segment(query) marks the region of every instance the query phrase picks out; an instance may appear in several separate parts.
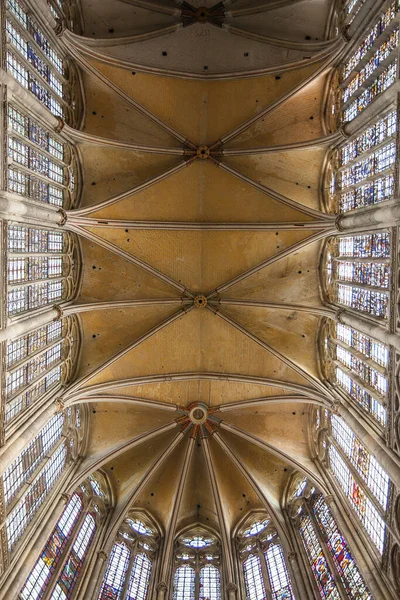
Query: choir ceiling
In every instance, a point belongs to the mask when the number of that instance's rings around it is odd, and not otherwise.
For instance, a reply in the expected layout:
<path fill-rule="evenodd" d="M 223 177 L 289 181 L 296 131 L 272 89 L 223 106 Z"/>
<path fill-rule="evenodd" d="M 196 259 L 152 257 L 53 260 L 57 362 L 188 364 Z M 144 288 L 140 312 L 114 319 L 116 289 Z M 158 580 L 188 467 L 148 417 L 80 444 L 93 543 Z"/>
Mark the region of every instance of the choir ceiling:
<path fill-rule="evenodd" d="M 94 468 L 103 467 L 111 478 L 119 511 L 131 502 L 150 511 L 167 529 L 189 445 L 193 447 L 179 511 L 178 529 L 195 520 L 218 529 L 221 516 L 230 530 L 247 511 L 268 506 L 280 519 L 280 503 L 289 478 L 296 468 L 319 481 L 308 450 L 307 431 L 310 403 L 321 398 L 317 344 L 321 316 L 301 307 L 321 308 L 318 270 L 323 238 L 333 227 L 331 218 L 321 212 L 321 176 L 331 133 L 325 123 L 326 88 L 338 48 L 336 39 L 326 40 L 329 21 L 328 1 L 283 2 L 239 1 L 230 3 L 222 28 L 210 22 L 179 26 L 178 3 L 162 0 L 152 1 L 82 0 L 83 37 L 65 31 L 62 35 L 81 64 L 86 107 L 81 139 L 75 136 L 82 167 L 83 190 L 79 209 L 68 213 L 68 225 L 80 234 L 84 270 L 77 303 L 121 302 L 115 307 L 81 313 L 82 348 L 76 382 L 69 393 L 72 400 L 91 400 L 89 449 L 74 483 Z M 206 406 L 209 415 L 204 425 L 192 425 L 187 408 L 198 402 Z M 209 475 L 210 464 L 222 503 L 222 514 L 218 514 Z M 197 157 L 198 146 L 214 146 L 208 159 Z M 195 307 L 194 297 L 207 297 L 207 307 Z M 306 149 L 286 146 L 318 139 Z"/>

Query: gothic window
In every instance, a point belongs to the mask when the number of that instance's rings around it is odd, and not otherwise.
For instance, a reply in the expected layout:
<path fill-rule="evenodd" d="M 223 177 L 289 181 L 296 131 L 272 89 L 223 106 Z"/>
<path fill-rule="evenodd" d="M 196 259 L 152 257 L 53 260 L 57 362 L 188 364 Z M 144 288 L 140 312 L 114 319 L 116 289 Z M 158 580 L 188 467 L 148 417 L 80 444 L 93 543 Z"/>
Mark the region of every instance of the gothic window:
<path fill-rule="evenodd" d="M 372 600 L 372 596 L 360 572 L 346 540 L 342 533 L 330 508 L 323 495 L 314 488 L 307 480 L 299 478 L 292 481 L 289 505 L 289 513 L 293 520 L 298 532 L 320 596 L 324 600 L 340 600 L 346 598 L 352 600 Z"/>
<path fill-rule="evenodd" d="M 111 598 L 118 600 L 144 600 L 148 599 L 154 560 L 158 549 L 158 536 L 155 525 L 145 516 L 140 514 L 132 514 L 125 519 L 119 531 L 111 552 L 102 583 L 98 600 L 107 600 Z"/>
<path fill-rule="evenodd" d="M 14 549 L 37 512 L 63 473 L 70 459 L 75 458 L 78 451 L 80 436 L 77 430 L 80 422 L 77 416 L 78 408 L 69 409 L 63 413 L 56 414 L 13 462 L 7 467 L 2 476 L 3 500 L 6 510 L 6 533 L 8 553 Z"/>
<path fill-rule="evenodd" d="M 71 207 L 74 188 L 74 171 L 71 165 L 72 155 L 69 146 L 61 141 L 57 136 L 51 133 L 28 115 L 15 104 L 9 103 L 7 107 L 8 137 L 8 157 L 7 186 L 8 190 L 26 197 L 57 206 Z"/>
<path fill-rule="evenodd" d="M 348 122 L 352 120 L 371 103 L 374 98 L 395 82 L 397 68 L 396 51 L 399 41 L 399 28 L 392 29 L 391 24 L 395 18 L 400 5 L 399 1 L 395 0 L 380 17 L 364 38 L 359 46 L 344 65 L 342 71 L 342 78 L 341 97 L 343 116 L 343 121 Z M 389 61 L 388 66 L 377 76 L 377 70 L 382 64 L 386 65 Z M 376 50 L 370 55 L 372 50 L 375 46 L 377 39 L 381 40 L 385 37 L 379 44 Z"/>
<path fill-rule="evenodd" d="M 374 418 L 375 422 L 382 427 L 386 425 L 387 419 L 388 378 L 389 356 L 389 348 L 368 336 L 344 324 L 328 321 L 325 325 L 323 330 L 325 373 L 328 380 L 337 385 L 360 407 Z"/>
<path fill-rule="evenodd" d="M 177 538 L 175 549 L 175 567 L 173 579 L 173 600 L 201 600 L 205 598 L 212 600 L 221 600 L 222 596 L 221 585 L 220 560 L 220 550 L 217 538 L 201 527 L 196 527 Z"/>
<path fill-rule="evenodd" d="M 391 109 L 386 115 L 375 122 L 351 140 L 340 147 L 333 155 L 332 161 L 333 169 L 328 190 L 333 210 L 344 213 L 359 208 L 379 203 L 392 197 L 394 192 L 394 173 L 397 156 L 396 140 L 397 126 L 397 112 Z"/>
<path fill-rule="evenodd" d="M 346 23 L 348 26 L 353 21 L 363 5 L 366 0 L 347 0 L 344 4 L 344 11 Z"/>
<path fill-rule="evenodd" d="M 62 56 L 54 49 L 54 45 L 42 27 L 25 7 L 21 0 L 7 0 L 6 20 L 5 24 L 6 32 L 6 70 L 24 87 L 34 94 L 54 115 L 62 117 L 67 110 L 66 105 L 66 97 L 68 93 L 68 83 L 65 78 L 63 60 Z"/>
<path fill-rule="evenodd" d="M 54 393 L 59 387 L 61 383 L 67 382 L 72 372 L 77 349 L 77 323 L 75 317 L 68 317 L 62 320 L 52 322 L 28 333 L 7 343 L 5 355 L 3 359 L 5 377 L 5 424 L 8 425 L 33 405 L 36 405 L 48 396 L 48 392 Z"/>
<path fill-rule="evenodd" d="M 277 600 L 282 597 L 288 600 L 294 599 L 294 595 L 290 577 L 281 543 L 276 529 L 268 516 L 253 515 L 240 530 L 237 539 L 239 558 L 242 565 L 247 599 L 255 600 L 263 600 L 268 597 Z"/>
<path fill-rule="evenodd" d="M 35 228 L 14 224 L 8 224 L 6 232 L 7 244 L 7 315 L 11 316 L 50 304 L 56 304 L 71 297 L 74 291 L 76 272 L 74 255 L 78 252 L 72 235 L 66 232 Z"/>
<path fill-rule="evenodd" d="M 389 232 L 379 232 L 379 233 L 334 237 L 329 239 L 326 248 L 326 287 L 329 300 L 335 303 L 384 319 L 388 319 L 389 309 L 389 302 L 391 247 L 391 236 Z"/>
<path fill-rule="evenodd" d="M 318 456 L 328 467 L 351 507 L 357 516 L 376 549 L 382 556 L 386 542 L 386 525 L 391 487 L 391 482 L 388 474 L 341 417 L 317 410 L 315 425 L 315 436 Z"/>
<path fill-rule="evenodd" d="M 107 496 L 107 488 L 105 480 L 101 474 L 97 473 L 87 480 L 73 493 L 25 583 L 20 593 L 21 600 L 41 600 L 46 593 L 49 600 L 70 600 L 83 569 L 94 540 L 97 531 L 107 513 L 108 503 L 104 500 Z M 101 495 L 94 492 L 91 480 L 96 481 L 97 487 L 101 491 Z"/>

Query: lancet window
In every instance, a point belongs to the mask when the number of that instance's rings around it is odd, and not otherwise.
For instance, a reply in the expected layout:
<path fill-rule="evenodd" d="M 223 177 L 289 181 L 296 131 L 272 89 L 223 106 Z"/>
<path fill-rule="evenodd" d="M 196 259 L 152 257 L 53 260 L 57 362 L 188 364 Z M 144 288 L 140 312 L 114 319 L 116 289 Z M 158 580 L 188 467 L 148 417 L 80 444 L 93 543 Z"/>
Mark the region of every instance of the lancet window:
<path fill-rule="evenodd" d="M 389 500 L 391 492 L 391 483 L 389 475 L 342 418 L 336 415 L 332 415 L 327 411 L 317 409 L 315 415 L 315 441 L 318 456 L 334 476 L 334 479 L 363 526 L 366 533 L 381 556 L 385 547 Z"/>
<path fill-rule="evenodd" d="M 396 78 L 397 65 L 396 52 L 399 42 L 399 30 L 394 25 L 400 5 L 399 0 L 395 0 L 380 17 L 364 38 L 356 50 L 345 63 L 342 70 L 341 98 L 344 123 L 353 120 L 378 95 L 393 84 Z M 390 63 L 381 73 L 377 75 L 379 68 Z"/>
<path fill-rule="evenodd" d="M 20 593 L 20 599 L 25 600 L 42 600 L 45 596 L 50 600 L 69 600 L 76 589 L 95 543 L 96 535 L 104 521 L 109 505 L 109 495 L 106 481 L 101 473 L 96 473 L 85 480 L 73 494 L 67 504 L 25 583 Z"/>
<path fill-rule="evenodd" d="M 246 598 L 253 600 L 276 600 L 283 598 L 290 600 L 295 598 L 292 587 L 291 580 L 284 553 L 277 531 L 268 515 L 262 515 L 254 514 L 240 530 L 237 536 L 237 544 L 240 562 L 242 566 L 246 593 Z"/>
<path fill-rule="evenodd" d="M 152 578 L 154 562 L 156 558 L 159 542 L 159 537 L 156 526 L 146 515 L 131 513 L 124 521 L 118 533 L 111 551 L 99 594 L 97 600 L 108 600 L 112 598 L 116 600 L 145 600 L 149 598 L 149 591 Z"/>
<path fill-rule="evenodd" d="M 7 259 L 7 314 L 11 316 L 35 309 L 50 304 L 55 304 L 72 297 L 75 288 L 77 247 L 71 234 L 64 232 L 32 227 L 11 223 L 5 229 Z"/>
<path fill-rule="evenodd" d="M 7 0 L 7 7 L 5 21 L 6 37 L 5 68 L 20 84 L 34 94 L 54 115 L 62 117 L 68 111 L 67 104 L 67 99 L 69 95 L 69 86 L 65 76 L 63 58 L 59 52 L 55 50 L 52 40 L 35 18 L 26 8 L 21 0 Z"/>
<path fill-rule="evenodd" d="M 50 420 L 14 461 L 7 468 L 2 474 L 3 501 L 6 509 L 5 534 L 9 553 L 13 551 L 19 541 L 61 476 L 71 459 L 76 458 L 82 438 L 81 427 L 82 421 L 79 408 L 70 408 L 65 411 L 54 416 Z"/>
<path fill-rule="evenodd" d="M 208 531 L 200 527 L 198 527 L 183 534 L 177 539 L 175 547 L 175 566 L 173 578 L 173 591 L 172 596 L 173 600 L 201 600 L 205 598 L 212 600 L 222 600 L 220 562 L 220 549 L 218 539 Z"/>
<path fill-rule="evenodd" d="M 325 369 L 325 373 L 328 380 L 337 385 L 360 407 L 373 417 L 374 421 L 382 427 L 386 425 L 387 419 L 387 403 L 389 383 L 388 373 L 389 361 L 389 347 L 362 333 L 344 324 L 329 321 L 325 323 L 323 334 L 323 342 Z"/>
<path fill-rule="evenodd" d="M 307 559 L 312 571 L 316 587 L 322 600 L 341 600 L 345 598 L 352 600 L 372 600 L 372 596 L 359 570 L 355 559 L 350 549 L 347 541 L 340 529 L 330 507 L 322 494 L 313 487 L 306 479 L 297 477 L 292 483 L 289 492 L 289 513 L 299 534 Z"/>
<path fill-rule="evenodd" d="M 27 114 L 18 105 L 9 103 L 7 107 L 8 139 L 8 157 L 7 186 L 8 190 L 28 198 L 61 207 L 69 208 L 72 204 L 74 192 L 74 170 L 72 165 L 73 159 L 69 146 Z"/>
<path fill-rule="evenodd" d="M 391 236 L 389 232 L 380 232 L 378 233 L 334 237 L 329 239 L 326 248 L 326 291 L 330 301 L 386 320 L 389 314 L 389 293 L 391 270 Z"/>
<path fill-rule="evenodd" d="M 75 357 L 77 352 L 78 330 L 76 319 L 72 317 L 68 317 L 62 320 L 55 321 L 36 329 L 25 335 L 8 342 L 3 360 L 4 372 L 6 373 L 5 384 L 5 424 L 8 425 L 34 405 L 35 407 L 49 396 L 57 391 L 61 383 L 67 382 L 73 370 Z"/>
<path fill-rule="evenodd" d="M 334 153 L 332 162 L 335 166 L 331 176 L 329 192 L 334 211 L 345 212 L 391 199 L 394 193 L 394 173 L 397 156 L 397 149 L 396 136 L 398 124 L 397 111 L 391 110 L 383 117 L 378 120 L 342 146 Z"/>

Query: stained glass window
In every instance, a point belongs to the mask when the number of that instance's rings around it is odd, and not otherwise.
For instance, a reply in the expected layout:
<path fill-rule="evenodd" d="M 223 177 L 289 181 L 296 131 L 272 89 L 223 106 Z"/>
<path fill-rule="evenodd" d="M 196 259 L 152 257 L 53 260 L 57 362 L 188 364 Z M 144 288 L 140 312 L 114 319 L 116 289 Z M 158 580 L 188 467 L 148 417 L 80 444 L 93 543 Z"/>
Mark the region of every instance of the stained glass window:
<path fill-rule="evenodd" d="M 119 531 L 110 556 L 101 587 L 98 600 L 136 600 L 147 600 L 152 572 L 153 561 L 157 548 L 157 537 L 154 527 L 135 515 L 126 517 Z"/>
<path fill-rule="evenodd" d="M 345 588 L 348 597 L 352 599 L 363 600 L 370 600 L 372 597 L 367 588 L 349 548 L 346 540 L 341 533 L 334 517 L 322 494 L 313 493 L 311 500 L 311 505 L 321 531 L 332 556 L 337 571 Z"/>
<path fill-rule="evenodd" d="M 8 0 L 6 25 L 7 43 L 6 68 L 17 80 L 22 86 L 28 89 L 56 116 L 63 116 L 64 102 L 64 89 L 67 85 L 64 75 L 63 60 L 54 48 L 50 40 L 31 14 L 19 0 Z"/>
<path fill-rule="evenodd" d="M 311 567 L 319 593 L 322 599 L 331 599 L 338 600 L 344 598 L 351 600 L 372 600 L 372 596 L 360 572 L 346 540 L 341 531 L 330 508 L 322 494 L 306 479 L 300 477 L 292 489 L 289 503 L 295 509 L 290 511 L 300 535 L 308 561 Z"/>
<path fill-rule="evenodd" d="M 325 333 L 325 347 L 326 353 L 325 360 L 327 376 L 332 382 L 336 382 L 360 407 L 372 416 L 379 425 L 384 426 L 387 421 L 387 412 L 386 405 L 388 393 L 388 378 L 387 371 L 389 363 L 389 348 L 370 337 L 346 325 L 330 322 Z"/>
<path fill-rule="evenodd" d="M 73 241 L 69 233 L 30 227 L 14 224 L 9 224 L 7 232 L 7 312 L 9 316 L 28 311 L 49 304 L 55 304 L 65 299 L 73 285 L 73 264 L 67 254 L 71 254 Z"/>
<path fill-rule="evenodd" d="M 205 565 L 200 571 L 200 597 L 205 598 L 209 600 L 221 600 L 220 577 L 220 571 L 216 566 L 212 565 Z"/>
<path fill-rule="evenodd" d="M 37 512 L 64 471 L 71 453 L 78 442 L 75 438 L 73 422 L 65 413 L 55 414 L 14 461 L 9 465 L 2 475 L 2 486 L 3 500 L 6 510 L 6 533 L 9 552 L 13 550 Z M 80 408 L 73 408 L 74 415 Z"/>
<path fill-rule="evenodd" d="M 262 573 L 260 556 L 249 555 L 247 559 L 244 561 L 243 566 L 246 590 L 247 597 L 256 600 L 264 600 L 266 596 L 265 586 Z"/>
<path fill-rule="evenodd" d="M 44 597 L 54 600 L 67 600 L 71 598 L 83 568 L 99 524 L 104 519 L 105 511 L 94 510 L 97 504 L 93 503 L 94 496 L 86 480 L 72 495 L 24 585 L 20 593 L 22 600 L 40 600 Z M 102 498 L 106 497 L 105 489 L 102 489 Z M 103 510 L 107 505 L 103 503 Z"/>
<path fill-rule="evenodd" d="M 322 460 L 327 461 L 327 465 L 348 501 L 379 553 L 383 555 L 386 539 L 386 524 L 391 488 L 391 482 L 388 474 L 343 419 L 337 415 L 328 414 L 316 420 L 316 439 L 318 439 L 320 428 L 325 436 L 328 429 L 326 440 L 327 455 Z"/>
<path fill-rule="evenodd" d="M 175 565 L 172 595 L 172 600 L 221 600 L 220 548 L 218 540 L 206 530 L 200 527 L 196 527 L 187 533 L 182 535 L 177 539 L 175 549 Z"/>
<path fill-rule="evenodd" d="M 343 80 L 345 80 L 363 59 L 367 55 L 368 51 L 372 49 L 375 41 L 387 28 L 394 20 L 396 18 L 396 14 L 400 7 L 400 3 L 399 0 L 394 0 L 379 18 L 372 28 L 371 27 L 354 53 L 350 57 L 344 65 L 342 73 Z M 363 0 L 350 0 L 347 5 L 346 12 L 351 13 L 356 5 L 358 8 L 363 4 Z"/>
<path fill-rule="evenodd" d="M 362 93 L 343 110 L 343 122 L 350 122 L 361 112 L 380 94 L 391 86 L 396 81 L 397 65 L 397 60 L 394 60 Z"/>
<path fill-rule="evenodd" d="M 329 249 L 328 281 L 329 293 L 333 301 L 343 305 L 384 319 L 388 318 L 389 307 L 390 267 L 390 254 L 391 238 L 388 232 L 331 238 L 328 243 Z"/>
<path fill-rule="evenodd" d="M 347 17 L 346 21 L 349 25 L 353 21 L 358 13 L 365 2 L 367 0 L 349 0 L 345 3 L 344 10 Z"/>
<path fill-rule="evenodd" d="M 43 596 L 46 590 L 52 575 L 58 565 L 63 552 L 73 530 L 83 510 L 83 504 L 81 498 L 78 494 L 74 493 L 63 512 L 57 524 L 44 548 L 42 553 L 31 572 L 21 592 L 21 597 L 25 600 L 40 600 Z"/>
<path fill-rule="evenodd" d="M 73 190 L 71 184 L 72 169 L 65 161 L 66 153 L 64 144 L 55 136 L 44 128 L 14 104 L 8 104 L 7 108 L 8 128 L 8 171 L 7 184 L 8 190 L 26 197 L 58 206 L 67 206 L 71 203 L 70 196 Z"/>
<path fill-rule="evenodd" d="M 269 517 L 251 522 L 250 526 L 245 526 L 239 533 L 237 542 L 238 544 L 239 556 L 243 566 L 243 572 L 247 598 L 258 600 L 263 600 L 267 597 L 266 589 L 271 590 L 272 600 L 279 600 L 284 598 L 288 600 L 294 600 L 294 595 L 284 554 L 276 529 Z M 265 572 L 268 580 L 263 579 Z"/>
<path fill-rule="evenodd" d="M 69 555 L 51 596 L 51 600 L 66 600 L 70 598 L 82 568 L 90 546 L 96 531 L 96 523 L 92 514 L 87 514 L 79 530 Z"/>
<path fill-rule="evenodd" d="M 131 552 L 128 548 L 125 543 L 116 543 L 113 547 L 105 575 L 103 581 L 99 596 L 99 600 L 107 600 L 111 598 L 116 600 L 120 600 L 128 567 Z"/>
<path fill-rule="evenodd" d="M 324 600 L 341 600 L 340 595 L 331 570 L 324 554 L 310 516 L 306 514 L 302 514 L 299 524 L 299 531 L 306 553 L 309 562 L 319 591 L 321 596 Z"/>
<path fill-rule="evenodd" d="M 342 99 L 345 104 L 366 81 L 382 63 L 384 61 L 388 58 L 395 48 L 397 48 L 399 40 L 399 31 L 397 27 L 380 46 L 370 59 L 342 90 Z"/>
<path fill-rule="evenodd" d="M 127 600 L 145 600 L 146 598 L 149 586 L 152 567 L 152 564 L 148 557 L 144 554 L 137 554 L 134 559 L 131 571 L 126 599 Z"/>
<path fill-rule="evenodd" d="M 195 600 L 195 570 L 188 565 L 183 565 L 178 567 L 175 571 L 174 577 L 173 592 L 173 600 Z"/>

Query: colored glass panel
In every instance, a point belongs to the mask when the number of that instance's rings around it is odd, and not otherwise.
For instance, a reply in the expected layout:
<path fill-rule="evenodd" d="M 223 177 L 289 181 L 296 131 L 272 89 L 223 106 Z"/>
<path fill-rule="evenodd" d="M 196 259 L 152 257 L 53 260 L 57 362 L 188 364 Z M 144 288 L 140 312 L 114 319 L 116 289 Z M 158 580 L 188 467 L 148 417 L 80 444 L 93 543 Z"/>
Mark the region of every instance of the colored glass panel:
<path fill-rule="evenodd" d="M 323 600 L 341 600 L 339 592 L 318 538 L 311 520 L 308 515 L 303 514 L 300 519 L 299 532 L 318 588 L 320 595 Z"/>

